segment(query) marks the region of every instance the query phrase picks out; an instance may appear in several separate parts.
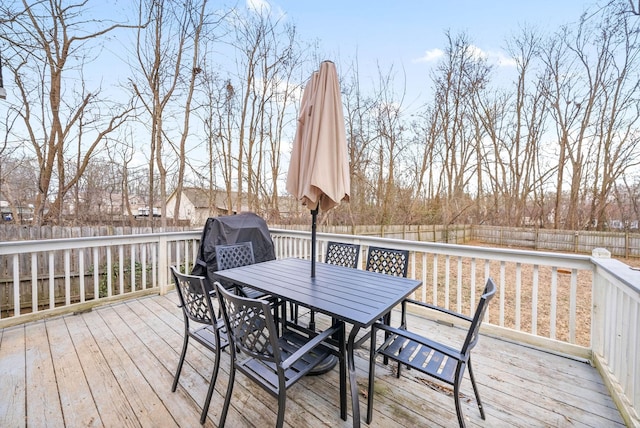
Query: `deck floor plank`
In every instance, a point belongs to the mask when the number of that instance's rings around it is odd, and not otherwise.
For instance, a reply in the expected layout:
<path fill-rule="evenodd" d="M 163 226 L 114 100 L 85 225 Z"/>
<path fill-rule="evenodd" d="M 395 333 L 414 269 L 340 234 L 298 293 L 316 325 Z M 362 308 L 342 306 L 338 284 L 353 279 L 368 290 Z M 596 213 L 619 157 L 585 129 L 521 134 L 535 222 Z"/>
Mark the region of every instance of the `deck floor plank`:
<path fill-rule="evenodd" d="M 173 291 L 165 296 L 151 296 L 110 305 L 76 316 L 70 315 L 0 330 L 0 389 L 3 399 L 0 405 L 0 426 L 35 426 L 46 417 L 46 425 L 74 427 L 87 426 L 197 426 L 213 365 L 213 353 L 191 342 L 177 391 L 170 390 L 183 339 L 183 320 Z M 463 382 L 463 410 L 468 427 L 519 427 L 542 426 L 567 427 L 624 427 L 623 422 L 596 370 L 587 364 L 483 335 L 473 354 L 475 374 L 487 416 L 486 421 L 481 420 L 467 373 Z M 400 379 L 396 379 L 392 365 L 386 366 L 378 359 L 376 369 L 376 392 L 374 418 L 370 427 L 401 426 L 457 427 L 453 399 L 444 388 L 435 387 L 416 372 L 404 370 Z M 338 372 L 336 368 L 325 375 L 307 377 L 288 391 L 285 427 L 350 427 L 352 411 L 349 404 L 347 422 L 339 418 Z M 238 372 L 227 424 L 231 427 L 260 427 L 274 425 L 277 401 Z M 229 378 L 229 355 L 226 351 L 221 358 L 221 367 L 205 427 L 216 427 Z M 426 335 L 452 340 L 459 339 L 460 331 L 410 315 L 410 326 Z M 368 344 L 356 352 L 357 378 L 363 422 L 366 415 L 366 393 L 368 378 Z M 77 407 L 77 419 L 70 416 L 66 408 L 71 405 Z M 47 399 L 47 411 L 40 408 L 49 395 L 54 395 L 53 406 Z M 37 375 L 40 386 L 32 385 Z"/>
<path fill-rule="evenodd" d="M 78 357 L 65 322 L 64 318 L 58 318 L 47 322 L 47 332 L 57 383 L 65 424 L 72 426 L 99 427 L 103 425 L 98 412 L 88 384 L 85 377 Z"/>
<path fill-rule="evenodd" d="M 26 373 L 26 392 L 27 424 L 31 426 L 64 426 L 64 420 L 58 392 L 54 366 L 51 354 L 46 325 L 44 322 L 36 322 L 26 325 L 25 334 L 26 345 L 25 349 Z"/>
<path fill-rule="evenodd" d="M 112 322 L 117 322 L 123 326 L 119 338 L 123 346 L 134 363 L 162 401 L 177 422 L 189 426 L 197 426 L 199 422 L 198 413 L 199 409 L 196 403 L 188 399 L 189 395 L 183 388 L 177 389 L 175 393 L 171 393 L 170 388 L 173 381 L 173 365 L 166 364 L 178 358 L 173 349 L 166 346 L 166 342 L 159 341 L 159 336 L 151 331 L 148 326 L 129 305 L 118 305 L 114 307 L 114 313 L 111 317 L 104 317 Z M 117 319 L 113 315 L 118 315 Z M 177 400 L 176 395 L 180 396 Z"/>
<path fill-rule="evenodd" d="M 78 370 L 77 375 L 83 372 L 95 401 L 96 408 L 105 427 L 115 426 L 124 427 L 141 427 L 140 423 L 135 412 L 129 403 L 127 397 L 114 375 L 107 360 L 85 320 L 87 314 L 76 316 L 66 316 L 65 320 L 82 367 L 82 371 Z"/>
<path fill-rule="evenodd" d="M 5 329 L 0 335 L 0 426 L 5 427 L 19 426 L 24 425 L 26 418 L 26 394 L 25 375 L 26 371 L 25 352 L 25 327 L 21 325 Z"/>

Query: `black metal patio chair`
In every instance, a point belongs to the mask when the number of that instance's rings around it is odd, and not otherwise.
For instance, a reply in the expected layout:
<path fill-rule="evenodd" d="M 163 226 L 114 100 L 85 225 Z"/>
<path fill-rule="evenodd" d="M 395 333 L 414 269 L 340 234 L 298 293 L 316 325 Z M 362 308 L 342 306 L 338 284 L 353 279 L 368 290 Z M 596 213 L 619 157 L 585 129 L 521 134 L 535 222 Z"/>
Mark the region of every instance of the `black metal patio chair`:
<path fill-rule="evenodd" d="M 379 247 L 369 247 L 367 257 L 365 270 L 394 276 L 407 277 L 408 272 L 409 250 L 403 250 Z M 391 311 L 383 317 L 382 321 L 387 325 L 391 325 Z M 360 345 L 370 337 L 371 331 L 369 331 L 358 340 L 357 344 Z M 403 322 L 406 318 L 403 312 L 402 318 Z M 385 358 L 384 363 L 387 364 L 387 359 Z M 403 311 L 406 306 L 402 305 Z"/>
<path fill-rule="evenodd" d="M 329 355 L 335 355 L 340 361 L 340 412 L 342 420 L 346 420 L 346 387 L 345 332 L 344 322 L 336 323 L 330 328 L 315 336 L 309 337 L 291 329 L 286 329 L 282 335 L 278 335 L 270 304 L 264 300 L 247 298 L 231 293 L 216 281 L 216 287 L 221 309 L 231 343 L 230 350 L 232 361 L 228 386 L 220 419 L 219 428 L 224 426 L 233 391 L 236 369 L 278 399 L 278 406 L 276 427 L 282 427 L 284 420 L 286 401 L 286 391 Z M 333 336 L 335 341 L 332 346 L 327 341 Z"/>
<path fill-rule="evenodd" d="M 218 270 L 224 270 L 254 264 L 255 262 L 252 241 L 220 245 L 215 246 L 216 261 Z M 224 284 L 226 288 L 235 287 L 241 295 L 252 298 L 261 298 L 265 296 L 264 293 L 249 287 L 241 287 L 234 284 Z"/>
<path fill-rule="evenodd" d="M 409 252 L 408 250 L 402 250 L 378 247 L 369 247 L 368 252 L 365 270 L 375 272 L 396 276 L 407 277 L 408 272 Z"/>
<path fill-rule="evenodd" d="M 171 270 L 179 298 L 184 320 L 184 337 L 182 350 L 171 391 L 175 393 L 188 347 L 189 337 L 194 339 L 215 354 L 215 360 L 207 394 L 203 406 L 200 421 L 201 425 L 205 422 L 217 377 L 220 364 L 221 351 L 228 346 L 228 340 L 224 328 L 224 320 L 216 318 L 214 308 L 212 304 L 212 297 L 213 291 L 208 291 L 203 277 L 179 273 L 175 266 L 171 266 Z"/>
<path fill-rule="evenodd" d="M 357 268 L 360 252 L 360 245 L 356 244 L 344 243 L 329 241 L 327 244 L 325 259 L 325 263 L 353 268 Z"/>
<path fill-rule="evenodd" d="M 479 331 L 489 303 L 496 293 L 496 286 L 492 279 L 488 280 L 475 312 L 472 317 L 422 302 L 406 299 L 407 303 L 413 304 L 449 315 L 469 323 L 469 327 L 464 341 L 460 349 L 451 346 L 414 333 L 403 328 L 395 328 L 383 323 L 377 323 L 372 326 L 370 356 L 367 423 L 371 422 L 373 412 L 374 384 L 375 378 L 376 356 L 380 354 L 403 365 L 419 371 L 452 386 L 457 416 L 460 427 L 465 427 L 460 400 L 460 387 L 466 367 L 468 366 L 470 378 L 481 417 L 484 421 L 485 415 L 474 377 L 471 362 L 471 351 L 477 344 L 479 337 Z M 376 330 L 383 330 L 388 336 L 380 347 L 376 346 Z M 400 376 L 399 369 L 396 376 Z"/>

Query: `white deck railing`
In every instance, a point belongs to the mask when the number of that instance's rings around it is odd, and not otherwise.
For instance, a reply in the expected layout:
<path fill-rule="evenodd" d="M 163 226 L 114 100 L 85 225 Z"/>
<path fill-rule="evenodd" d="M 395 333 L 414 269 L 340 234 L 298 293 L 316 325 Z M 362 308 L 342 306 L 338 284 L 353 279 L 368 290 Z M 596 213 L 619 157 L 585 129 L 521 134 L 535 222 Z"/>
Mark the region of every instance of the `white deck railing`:
<path fill-rule="evenodd" d="M 517 250 L 319 233 L 317 237 L 317 258 L 323 261 L 325 244 L 329 240 L 361 244 L 360 268 L 364 267 L 368 246 L 380 246 L 410 250 L 409 276 L 423 281 L 414 298 L 466 313 L 471 313 L 487 278 L 491 276 L 498 283 L 498 293 L 489 310 L 484 332 L 592 362 L 599 368 L 626 420 L 637 424 L 640 405 L 640 288 L 640 273 L 614 259 L 566 254 Z M 169 266 L 177 265 L 184 271 L 189 271 L 197 255 L 201 231 L 141 235 L 7 242 L 0 245 L 0 328 L 67 311 L 79 311 L 101 303 L 152 292 L 165 293 L 170 286 Z M 309 232 L 272 230 L 277 257 L 310 257 L 311 251 Z"/>

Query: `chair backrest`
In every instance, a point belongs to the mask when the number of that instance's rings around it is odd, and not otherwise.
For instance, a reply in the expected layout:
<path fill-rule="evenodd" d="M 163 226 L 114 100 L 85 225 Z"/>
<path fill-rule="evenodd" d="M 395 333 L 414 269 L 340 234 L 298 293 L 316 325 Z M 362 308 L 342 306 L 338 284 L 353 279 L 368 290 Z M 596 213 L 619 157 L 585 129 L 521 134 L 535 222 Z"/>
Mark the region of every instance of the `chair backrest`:
<path fill-rule="evenodd" d="M 171 266 L 171 270 L 180 301 L 183 312 L 188 318 L 196 322 L 206 324 L 215 324 L 216 320 L 210 296 L 206 290 L 207 288 L 204 281 L 204 277 L 180 273 L 175 266 Z"/>
<path fill-rule="evenodd" d="M 408 270 L 409 252 L 408 250 L 401 250 L 376 247 L 369 247 L 366 265 L 366 270 L 369 271 L 387 274 L 395 276 L 407 277 Z"/>
<path fill-rule="evenodd" d="M 360 252 L 360 245 L 356 244 L 342 243 L 329 241 L 327 244 L 325 263 L 346 267 L 357 268 Z"/>
<path fill-rule="evenodd" d="M 227 333 L 232 343 L 232 348 L 239 349 L 245 354 L 258 359 L 278 363 L 282 362 L 278 339 L 277 331 L 270 305 L 267 301 L 242 297 L 226 290 L 219 282 L 214 282 L 219 300 L 221 309 L 227 329 Z"/>
<path fill-rule="evenodd" d="M 231 244 L 219 245 L 215 246 L 216 259 L 218 270 L 222 270 L 249 265 L 255 263 L 252 242 L 244 242 Z"/>
<path fill-rule="evenodd" d="M 467 354 L 477 343 L 479 336 L 479 331 L 485 315 L 489 303 L 496 293 L 496 286 L 493 280 L 489 278 L 486 284 L 482 295 L 475 311 L 471 324 L 461 351 L 462 354 Z"/>

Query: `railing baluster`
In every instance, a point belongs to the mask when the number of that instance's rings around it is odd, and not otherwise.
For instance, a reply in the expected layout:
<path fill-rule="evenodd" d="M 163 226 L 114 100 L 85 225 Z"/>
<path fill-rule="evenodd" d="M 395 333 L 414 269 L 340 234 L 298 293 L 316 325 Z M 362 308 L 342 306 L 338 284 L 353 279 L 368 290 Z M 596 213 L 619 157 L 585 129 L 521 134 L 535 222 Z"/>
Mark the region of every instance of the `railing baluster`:
<path fill-rule="evenodd" d="M 575 344 L 576 342 L 576 335 L 577 313 L 577 275 L 578 277 L 577 269 L 572 269 L 571 273 L 571 277 L 569 311 L 569 342 Z"/>
<path fill-rule="evenodd" d="M 428 271 L 427 258 L 427 254 L 426 252 L 422 252 L 422 284 L 423 282 L 421 289 L 421 301 L 423 302 L 427 302 L 427 283 Z"/>
<path fill-rule="evenodd" d="M 462 256 L 458 256 L 457 271 L 457 282 L 456 311 L 460 314 L 462 311 L 462 276 L 463 272 L 462 265 Z"/>
<path fill-rule="evenodd" d="M 50 251 L 48 255 L 49 267 L 49 308 L 51 309 L 55 308 L 55 279 L 54 252 Z"/>
<path fill-rule="evenodd" d="M 450 255 L 445 255 L 445 277 L 444 282 L 445 296 L 445 300 L 444 307 L 450 310 Z"/>
<path fill-rule="evenodd" d="M 486 282 L 490 276 L 490 261 L 489 259 L 485 259 L 484 268 L 484 281 L 482 282 L 486 283 Z M 490 318 L 490 311 L 488 310 L 486 311 L 485 320 L 487 322 L 489 322 Z"/>
<path fill-rule="evenodd" d="M 151 264 L 152 276 L 152 287 L 154 288 L 158 286 L 157 276 L 158 264 L 157 260 L 158 254 L 158 244 L 151 246 L 151 260 L 152 266 Z"/>
<path fill-rule="evenodd" d="M 130 286 L 131 290 L 129 291 L 133 292 L 136 291 L 136 256 L 135 258 L 136 250 L 136 245 L 132 243 L 129 247 L 130 255 Z"/>
<path fill-rule="evenodd" d="M 93 257 L 92 261 L 93 271 L 94 293 L 94 300 L 98 301 L 100 297 L 99 292 L 100 294 L 99 284 L 100 286 L 99 275 L 99 251 L 98 247 L 93 247 Z"/>
<path fill-rule="evenodd" d="M 477 286 L 476 277 L 476 257 L 472 257 L 470 263 L 470 296 L 469 315 L 473 314 L 475 310 L 476 304 L 476 290 Z"/>
<path fill-rule="evenodd" d="M 118 249 L 118 269 L 119 295 L 125 294 L 124 293 L 124 246 L 119 244 Z"/>
<path fill-rule="evenodd" d="M 70 250 L 66 249 L 68 250 L 64 250 L 64 280 L 65 288 L 64 286 L 65 294 L 65 305 L 71 305 L 71 280 L 70 267 L 71 261 L 70 254 Z"/>
<path fill-rule="evenodd" d="M 505 286 L 506 280 L 506 266 L 504 261 L 500 261 L 500 275 L 499 286 L 500 290 L 499 309 L 499 325 L 504 328 L 505 308 L 505 304 L 506 284 Z"/>
<path fill-rule="evenodd" d="M 112 286 L 112 263 L 111 252 L 111 248 L 110 246 L 106 248 L 107 265 L 106 268 L 107 290 L 107 297 L 111 297 L 113 293 Z"/>
<path fill-rule="evenodd" d="M 38 282 L 39 284 L 38 277 L 38 262 L 37 264 L 38 257 L 38 253 L 31 253 L 31 280 L 32 302 L 32 313 L 35 313 L 39 311 L 39 299 Z"/>
<path fill-rule="evenodd" d="M 84 255 L 84 250 L 80 250 L 78 253 L 78 271 L 79 285 L 80 301 L 81 303 L 85 302 L 86 297 L 85 292 L 85 278 Z"/>
<path fill-rule="evenodd" d="M 532 303 L 531 310 L 531 332 L 533 335 L 537 335 L 538 303 L 539 279 L 539 266 L 534 264 L 533 268 L 532 283 L 532 295 L 531 299 Z"/>
<path fill-rule="evenodd" d="M 433 303 L 434 305 L 438 305 L 438 255 L 434 253 L 433 257 L 432 274 L 432 283 Z"/>
<path fill-rule="evenodd" d="M 519 331 L 521 330 L 521 304 L 522 298 L 521 294 L 522 276 L 522 268 L 521 263 L 517 263 L 516 266 L 515 292 L 515 329 Z"/>
<path fill-rule="evenodd" d="M 147 257 L 146 253 L 148 244 L 142 244 L 141 249 L 141 265 L 142 275 L 141 273 L 142 289 L 146 291 L 147 285 Z"/>
<path fill-rule="evenodd" d="M 551 281 L 550 310 L 550 314 L 549 318 L 550 324 L 550 332 L 549 337 L 552 339 L 556 339 L 557 331 L 556 332 L 557 320 L 557 294 L 558 276 L 557 267 L 553 266 L 551 272 Z"/>
<path fill-rule="evenodd" d="M 20 273 L 19 254 L 14 254 L 12 259 L 13 271 L 13 298 L 14 316 L 19 316 L 21 312 L 20 303 Z"/>

